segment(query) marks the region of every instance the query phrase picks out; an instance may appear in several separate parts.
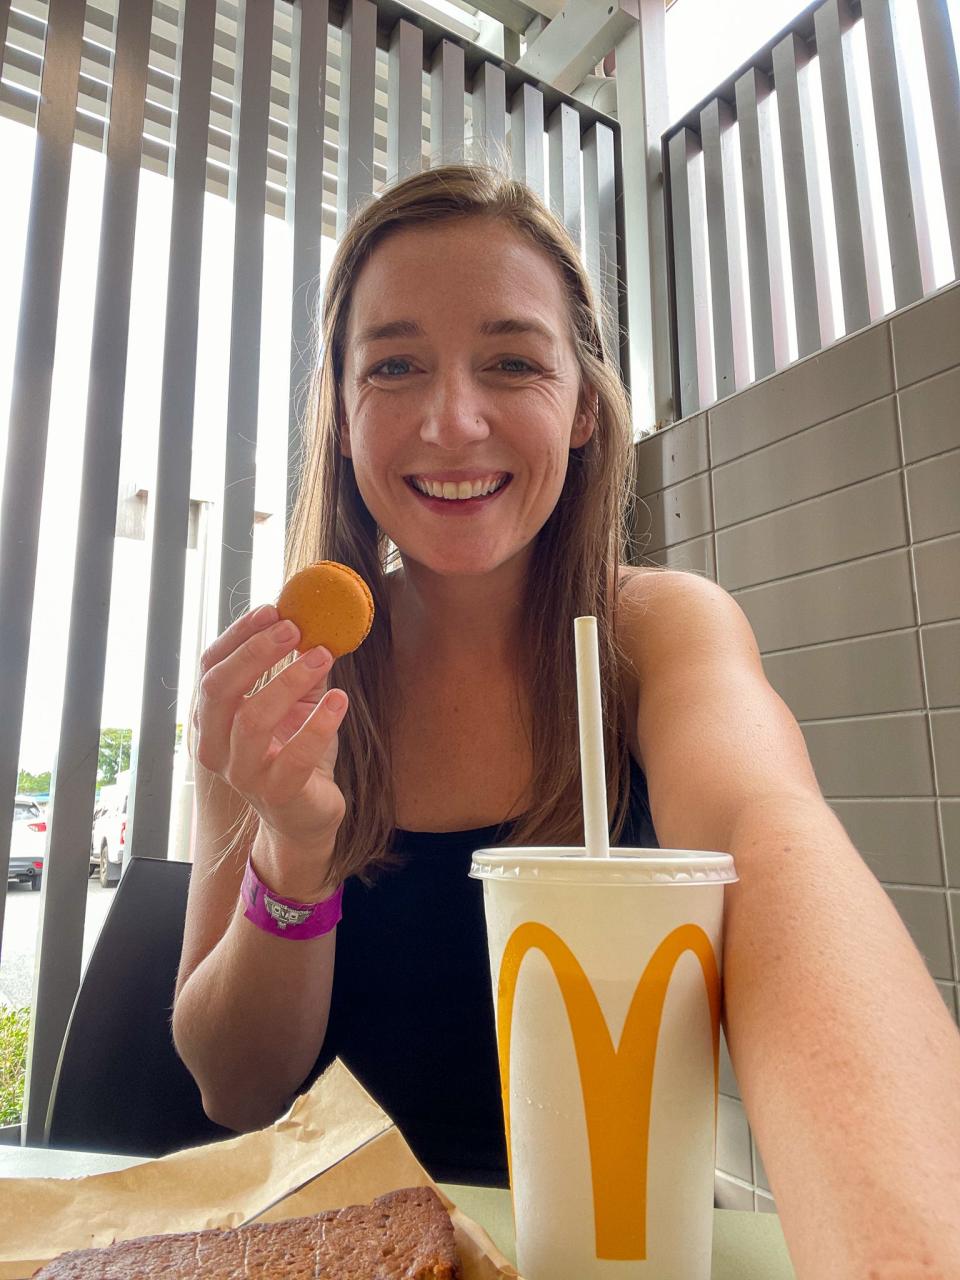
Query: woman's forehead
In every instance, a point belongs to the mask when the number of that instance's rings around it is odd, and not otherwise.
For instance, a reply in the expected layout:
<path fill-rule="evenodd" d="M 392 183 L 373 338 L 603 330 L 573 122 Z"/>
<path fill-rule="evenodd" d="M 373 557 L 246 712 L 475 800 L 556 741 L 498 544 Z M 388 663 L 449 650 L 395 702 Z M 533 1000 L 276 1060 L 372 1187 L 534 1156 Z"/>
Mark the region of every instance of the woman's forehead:
<path fill-rule="evenodd" d="M 348 342 L 373 321 L 394 318 L 386 314 L 402 306 L 403 315 L 422 309 L 432 314 L 440 306 L 446 311 L 462 308 L 489 307 L 499 315 L 506 308 L 535 308 L 542 317 L 565 329 L 567 305 L 558 268 L 545 250 L 514 228 L 487 218 L 471 217 L 393 232 L 375 248 L 358 275 L 351 302 Z"/>

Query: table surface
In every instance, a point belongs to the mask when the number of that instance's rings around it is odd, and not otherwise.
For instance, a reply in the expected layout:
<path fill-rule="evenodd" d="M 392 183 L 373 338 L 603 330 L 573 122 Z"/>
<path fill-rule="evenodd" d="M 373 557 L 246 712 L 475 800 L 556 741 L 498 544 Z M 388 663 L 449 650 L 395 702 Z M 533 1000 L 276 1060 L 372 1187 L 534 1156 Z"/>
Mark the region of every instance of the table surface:
<path fill-rule="evenodd" d="M 794 1273 L 776 1214 L 714 1209 L 712 1280 L 794 1280 Z M 30 1147 L 0 1145 L 0 1177 L 75 1177 L 121 1169 L 143 1162 L 134 1157 Z M 439 1184 L 462 1211 L 481 1225 L 508 1258 L 515 1261 L 512 1207 L 508 1191 L 480 1187 Z"/>

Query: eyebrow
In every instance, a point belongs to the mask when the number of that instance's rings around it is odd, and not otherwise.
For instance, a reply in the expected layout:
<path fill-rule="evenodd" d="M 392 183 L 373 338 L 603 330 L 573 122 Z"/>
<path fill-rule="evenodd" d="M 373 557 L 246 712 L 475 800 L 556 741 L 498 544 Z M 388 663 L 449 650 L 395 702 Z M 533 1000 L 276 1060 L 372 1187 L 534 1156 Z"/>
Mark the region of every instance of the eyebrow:
<path fill-rule="evenodd" d="M 554 341 L 555 335 L 548 328 L 534 319 L 513 317 L 496 320 L 484 321 L 479 327 L 480 335 L 495 336 L 532 334 Z M 380 340 L 405 337 L 424 337 L 422 328 L 414 321 L 401 319 L 369 327 L 358 333 L 356 341 L 358 345 L 365 345 Z"/>

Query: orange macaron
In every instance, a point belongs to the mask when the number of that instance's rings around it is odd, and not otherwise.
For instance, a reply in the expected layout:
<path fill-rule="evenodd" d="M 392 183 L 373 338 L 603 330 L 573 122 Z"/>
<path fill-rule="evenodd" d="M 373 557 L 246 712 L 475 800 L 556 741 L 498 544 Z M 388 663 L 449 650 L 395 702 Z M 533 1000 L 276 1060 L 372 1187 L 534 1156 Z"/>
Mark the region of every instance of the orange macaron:
<path fill-rule="evenodd" d="M 370 589 L 361 576 L 348 566 L 332 561 L 321 561 L 310 565 L 292 576 L 284 586 L 276 604 L 281 619 L 294 621 L 301 634 L 298 650 L 302 652 L 322 644 L 336 659 L 358 648 L 370 631 L 374 616 L 374 603 Z"/>

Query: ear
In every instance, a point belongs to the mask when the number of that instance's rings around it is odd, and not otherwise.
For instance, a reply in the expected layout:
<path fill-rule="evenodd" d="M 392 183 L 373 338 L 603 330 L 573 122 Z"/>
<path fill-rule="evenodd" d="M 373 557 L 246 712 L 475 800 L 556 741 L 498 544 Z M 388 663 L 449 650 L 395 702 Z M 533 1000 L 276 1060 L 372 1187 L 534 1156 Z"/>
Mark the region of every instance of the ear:
<path fill-rule="evenodd" d="M 584 445 L 591 437 L 595 429 L 599 412 L 599 404 L 597 394 L 592 386 L 588 385 L 582 391 L 578 410 L 572 428 L 570 442 L 570 448 L 575 448 Z"/>

